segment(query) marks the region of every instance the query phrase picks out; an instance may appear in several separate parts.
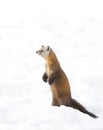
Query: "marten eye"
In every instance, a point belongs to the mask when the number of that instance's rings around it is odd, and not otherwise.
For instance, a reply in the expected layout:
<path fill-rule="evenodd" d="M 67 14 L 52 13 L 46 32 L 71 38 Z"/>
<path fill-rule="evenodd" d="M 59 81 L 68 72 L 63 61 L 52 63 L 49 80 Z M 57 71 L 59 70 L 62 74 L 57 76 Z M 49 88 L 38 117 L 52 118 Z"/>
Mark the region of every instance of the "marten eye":
<path fill-rule="evenodd" d="M 43 52 L 43 50 L 40 50 L 40 52 Z"/>

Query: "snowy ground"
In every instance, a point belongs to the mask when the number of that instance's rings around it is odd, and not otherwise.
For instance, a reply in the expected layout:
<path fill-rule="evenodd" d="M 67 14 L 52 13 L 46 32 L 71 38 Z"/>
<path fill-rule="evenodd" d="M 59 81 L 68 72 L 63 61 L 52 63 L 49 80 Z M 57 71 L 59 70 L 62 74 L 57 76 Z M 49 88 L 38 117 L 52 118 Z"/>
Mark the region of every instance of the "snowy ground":
<path fill-rule="evenodd" d="M 53 1 L 45 0 L 2 0 L 0 3 L 0 130 L 69 130 L 103 130 L 103 62 L 103 7 L 102 0 L 85 0 L 87 1 L 79 0 L 51 0 Z M 46 45 L 50 45 L 55 51 L 57 55 L 62 67 L 66 73 L 69 79 L 71 86 L 72 96 L 80 102 L 89 110 L 99 116 L 99 119 L 94 119 L 76 110 L 63 106 L 59 107 L 51 107 L 51 94 L 49 85 L 44 83 L 41 78 L 44 71 L 44 62 L 42 58 L 38 56 L 35 52 L 40 48 L 42 44 Z"/>

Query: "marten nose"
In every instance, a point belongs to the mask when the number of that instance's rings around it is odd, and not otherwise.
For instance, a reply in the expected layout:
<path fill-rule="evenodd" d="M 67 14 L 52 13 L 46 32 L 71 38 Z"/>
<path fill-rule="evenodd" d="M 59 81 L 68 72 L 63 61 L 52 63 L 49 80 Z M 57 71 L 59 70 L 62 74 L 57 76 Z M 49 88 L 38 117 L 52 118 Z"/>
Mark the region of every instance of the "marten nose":
<path fill-rule="evenodd" d="M 38 51 L 35 52 L 38 53 Z"/>

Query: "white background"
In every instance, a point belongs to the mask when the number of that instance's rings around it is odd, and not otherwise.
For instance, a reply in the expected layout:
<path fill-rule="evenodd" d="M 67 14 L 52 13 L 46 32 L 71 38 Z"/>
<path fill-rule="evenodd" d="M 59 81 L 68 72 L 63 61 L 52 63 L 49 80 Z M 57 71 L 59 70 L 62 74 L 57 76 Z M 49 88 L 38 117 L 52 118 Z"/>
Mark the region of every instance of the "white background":
<path fill-rule="evenodd" d="M 67 129 L 76 130 L 103 130 L 103 63 L 103 4 L 102 0 L 44 0 L 1 0 L 0 3 L 0 130 L 69 130 Z M 63 69 L 66 73 L 70 82 L 71 86 L 72 96 L 86 107 L 90 111 L 94 113 L 100 117 L 98 119 L 94 119 L 89 116 L 71 108 L 63 106 L 59 107 L 52 107 L 51 104 L 52 97 L 51 96 L 50 86 L 42 81 L 42 75 L 44 71 L 44 60 L 35 53 L 42 45 L 47 45 L 51 46 L 54 50 L 58 58 Z"/>

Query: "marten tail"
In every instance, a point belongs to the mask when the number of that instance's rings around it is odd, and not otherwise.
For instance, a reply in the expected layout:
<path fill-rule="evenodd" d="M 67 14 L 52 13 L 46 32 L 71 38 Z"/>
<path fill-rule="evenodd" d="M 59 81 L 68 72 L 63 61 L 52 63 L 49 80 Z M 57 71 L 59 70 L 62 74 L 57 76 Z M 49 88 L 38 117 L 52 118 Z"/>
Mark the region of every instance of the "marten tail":
<path fill-rule="evenodd" d="M 98 118 L 96 115 L 86 110 L 80 103 L 73 99 L 71 99 L 70 106 L 71 107 L 77 109 L 82 112 L 89 115 L 90 116 L 94 118 Z"/>

